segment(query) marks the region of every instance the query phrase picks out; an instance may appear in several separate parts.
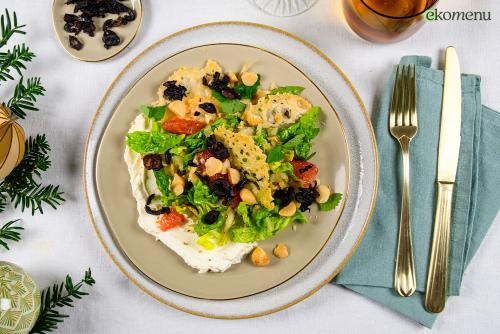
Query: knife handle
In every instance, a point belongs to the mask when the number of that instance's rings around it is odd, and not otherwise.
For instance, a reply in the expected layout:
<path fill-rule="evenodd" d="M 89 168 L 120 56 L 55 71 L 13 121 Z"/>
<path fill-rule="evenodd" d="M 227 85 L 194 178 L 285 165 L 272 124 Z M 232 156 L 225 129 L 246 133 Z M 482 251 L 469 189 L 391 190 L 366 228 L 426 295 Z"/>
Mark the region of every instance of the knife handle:
<path fill-rule="evenodd" d="M 433 233 L 432 245 L 427 279 L 425 301 L 425 307 L 429 312 L 436 313 L 441 312 L 444 308 L 447 295 L 448 275 L 448 263 L 450 236 L 451 213 L 454 183 L 438 182 L 438 193 Z"/>

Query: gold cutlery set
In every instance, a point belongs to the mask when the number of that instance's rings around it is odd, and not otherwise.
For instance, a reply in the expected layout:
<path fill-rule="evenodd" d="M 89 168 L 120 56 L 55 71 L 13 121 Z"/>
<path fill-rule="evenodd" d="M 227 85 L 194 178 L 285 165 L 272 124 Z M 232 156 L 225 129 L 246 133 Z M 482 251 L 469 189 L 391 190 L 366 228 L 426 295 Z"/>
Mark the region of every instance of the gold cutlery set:
<path fill-rule="evenodd" d="M 448 261 L 450 237 L 451 213 L 454 185 L 459 156 L 461 121 L 461 77 L 458 58 L 456 51 L 453 47 L 448 47 L 445 52 L 444 81 L 438 154 L 437 179 L 437 198 L 433 234 L 426 286 L 425 303 L 426 310 L 433 313 L 440 313 L 444 308 L 447 294 L 448 276 Z M 403 184 L 401 213 L 394 279 L 394 288 L 399 295 L 406 297 L 410 296 L 416 291 L 416 279 L 412 244 L 410 214 L 410 172 L 409 149 L 411 141 L 416 135 L 418 127 L 416 102 L 416 65 L 404 65 L 397 68 L 394 85 L 389 120 L 389 127 L 391 135 L 400 143 L 403 159 Z"/>

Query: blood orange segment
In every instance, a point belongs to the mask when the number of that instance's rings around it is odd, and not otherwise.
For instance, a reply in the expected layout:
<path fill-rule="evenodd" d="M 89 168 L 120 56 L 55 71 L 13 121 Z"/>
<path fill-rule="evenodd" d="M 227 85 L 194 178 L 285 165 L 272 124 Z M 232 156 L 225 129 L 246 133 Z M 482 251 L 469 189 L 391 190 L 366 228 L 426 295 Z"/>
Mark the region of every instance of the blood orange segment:
<path fill-rule="evenodd" d="M 318 167 L 314 164 L 307 161 L 303 161 L 295 160 L 291 162 L 294 169 L 294 173 L 296 177 L 297 177 L 302 181 L 303 187 L 308 187 L 314 184 L 315 180 L 318 173 Z"/>
<path fill-rule="evenodd" d="M 206 124 L 195 120 L 183 119 L 176 117 L 165 121 L 162 125 L 163 129 L 168 132 L 176 134 L 181 134 L 190 135 L 196 133 L 204 128 L 205 128 Z"/>
<path fill-rule="evenodd" d="M 158 222 L 160 230 L 165 231 L 171 229 L 180 225 L 184 222 L 186 221 L 186 217 L 175 210 L 175 208 L 171 208 L 170 212 L 162 215 L 161 216 L 158 220 Z"/>

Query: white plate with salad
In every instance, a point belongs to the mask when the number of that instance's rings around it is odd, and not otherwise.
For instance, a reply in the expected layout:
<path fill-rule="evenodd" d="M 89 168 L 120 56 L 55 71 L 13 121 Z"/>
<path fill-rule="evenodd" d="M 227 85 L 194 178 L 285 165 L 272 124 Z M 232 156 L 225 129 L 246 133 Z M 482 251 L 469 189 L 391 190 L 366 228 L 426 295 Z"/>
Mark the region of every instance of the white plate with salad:
<path fill-rule="evenodd" d="M 116 262 L 129 278 L 155 297 L 177 308 L 201 315 L 226 318 L 251 316 L 274 311 L 299 300 L 333 277 L 359 242 L 372 208 L 376 182 L 376 155 L 370 124 L 354 124 L 351 119 L 356 110 L 361 120 L 367 123 L 364 107 L 342 73 L 313 48 L 275 30 L 251 24 L 226 23 L 194 28 L 159 42 L 141 55 L 122 72 L 102 101 L 91 130 L 86 158 L 86 185 L 91 213 L 98 234 Z M 343 85 L 338 89 L 314 78 L 325 74 L 303 64 L 288 53 L 285 43 L 298 44 L 302 52 L 316 54 Z M 258 31 L 278 40 L 278 44 L 222 37 L 231 29 L 248 36 Z M 349 93 L 358 105 L 348 107 L 348 96 L 342 95 L 342 89 Z M 364 148 L 357 146 L 363 141 L 370 145 Z M 217 313 L 208 305 L 218 304 Z M 188 45 L 194 36 L 197 44 Z"/>

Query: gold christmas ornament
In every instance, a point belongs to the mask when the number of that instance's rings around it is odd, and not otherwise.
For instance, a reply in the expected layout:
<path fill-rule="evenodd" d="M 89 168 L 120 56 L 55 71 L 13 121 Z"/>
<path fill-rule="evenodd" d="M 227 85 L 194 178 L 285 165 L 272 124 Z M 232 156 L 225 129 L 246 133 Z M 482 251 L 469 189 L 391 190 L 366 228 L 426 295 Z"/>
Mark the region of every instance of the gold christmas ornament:
<path fill-rule="evenodd" d="M 11 110 L 5 105 L 0 103 L 0 179 L 3 179 L 10 174 L 13 169 L 22 161 L 25 153 L 25 136 L 23 128 L 18 124 L 12 116 Z"/>

